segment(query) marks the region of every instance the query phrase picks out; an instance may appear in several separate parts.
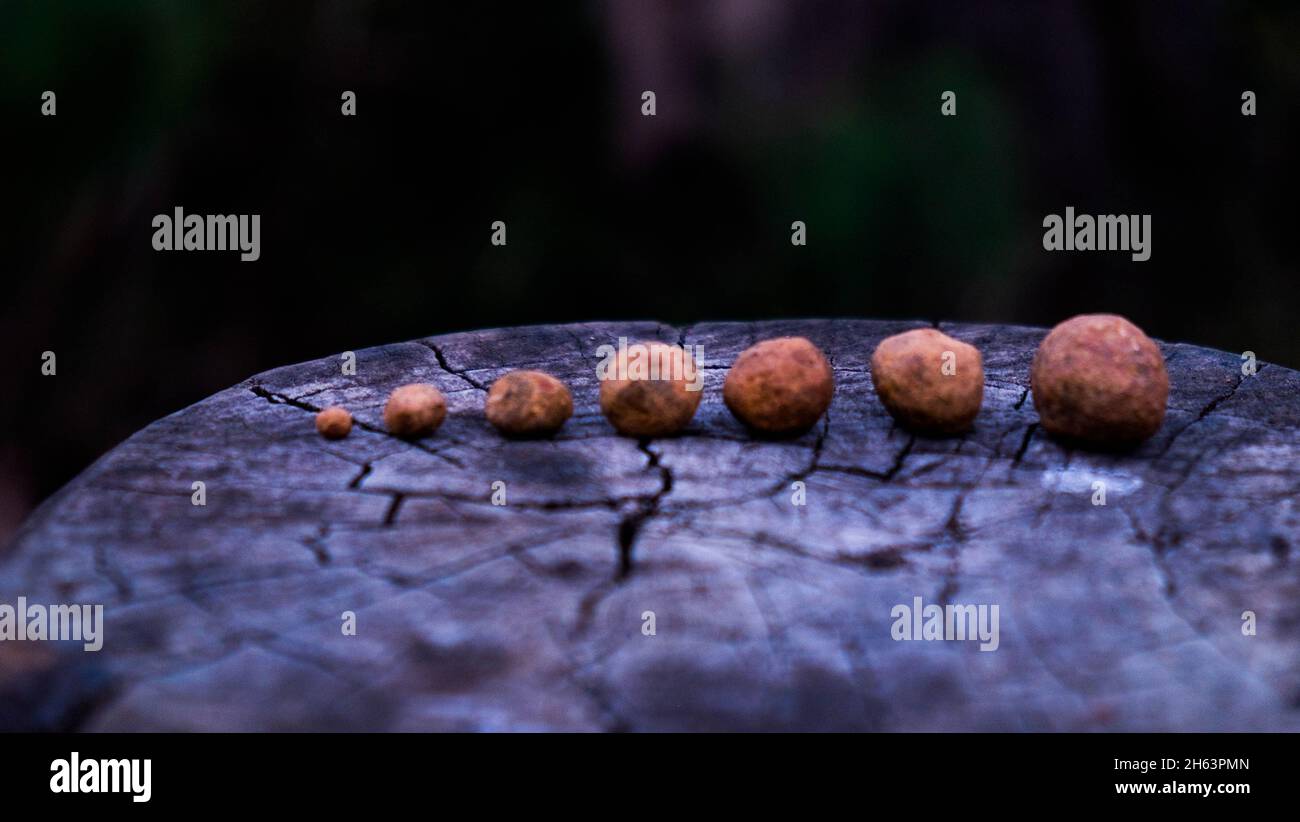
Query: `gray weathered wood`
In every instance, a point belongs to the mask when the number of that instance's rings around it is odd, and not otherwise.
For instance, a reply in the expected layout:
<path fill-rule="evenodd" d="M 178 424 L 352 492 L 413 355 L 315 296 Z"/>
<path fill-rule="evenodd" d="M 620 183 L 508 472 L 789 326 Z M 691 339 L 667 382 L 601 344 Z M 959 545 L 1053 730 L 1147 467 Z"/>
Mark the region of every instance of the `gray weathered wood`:
<path fill-rule="evenodd" d="M 1155 438 L 1128 455 L 1068 450 L 1038 431 L 1027 371 L 1043 329 L 947 324 L 941 328 L 983 350 L 988 388 L 975 432 L 957 439 L 916 439 L 894 426 L 872 393 L 867 361 L 880 338 L 918 323 L 810 320 L 706 324 L 680 330 L 653 323 L 602 323 L 468 332 L 359 351 L 356 376 L 342 376 L 336 356 L 267 372 L 153 424 L 105 456 L 38 510 L 0 558 L 0 601 L 105 603 L 107 624 L 103 652 L 39 643 L 0 642 L 0 729 L 880 729 L 1297 729 L 1300 715 L 1300 505 L 1300 374 L 1272 364 L 1243 379 L 1238 356 L 1186 345 L 1165 345 L 1173 385 L 1167 422 Z M 643 443 L 616 437 L 597 411 L 594 350 L 625 335 L 704 345 L 708 393 L 686 436 Z M 836 371 L 837 393 L 826 423 L 792 441 L 759 441 L 747 435 L 720 402 L 726 365 L 756 338 L 802 333 L 827 350 Z M 482 419 L 483 389 L 506 368 L 549 370 L 571 384 L 577 413 L 554 441 L 503 441 Z M 972 642 L 894 642 L 891 609 L 918 596 L 930 603 L 998 604 L 1000 649 L 981 653 Z M 446 392 L 451 415 L 436 436 L 413 444 L 383 434 L 379 411 L 391 387 L 428 380 Z M 350 407 L 362 425 L 346 440 L 328 443 L 314 434 L 311 412 L 332 403 Z M 206 482 L 207 507 L 191 506 L 191 482 Z M 506 482 L 508 506 L 490 504 L 492 481 Z M 1244 610 L 1258 615 L 1258 636 L 1242 635 Z M 806 483 L 807 506 L 790 504 L 793 481 Z M 357 636 L 341 634 L 342 612 L 356 612 Z M 1107 483 L 1107 505 L 1092 505 L 1093 481 Z M 645 611 L 656 614 L 656 635 L 641 633 Z"/>

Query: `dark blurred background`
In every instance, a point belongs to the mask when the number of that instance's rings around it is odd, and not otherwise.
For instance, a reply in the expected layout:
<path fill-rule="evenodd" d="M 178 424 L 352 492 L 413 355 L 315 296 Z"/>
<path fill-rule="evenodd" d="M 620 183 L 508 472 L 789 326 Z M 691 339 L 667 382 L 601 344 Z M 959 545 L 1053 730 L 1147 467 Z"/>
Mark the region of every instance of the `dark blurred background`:
<path fill-rule="evenodd" d="M 0 4 L 0 126 L 3 142 L 0 464 L 0 543 L 37 503 L 116 443 L 147 423 L 268 367 L 416 336 L 486 326 L 639 316 L 673 321 L 811 315 L 927 318 L 1046 324 L 1086 310 L 1124 312 L 1158 338 L 1186 340 L 1300 367 L 1300 281 L 1296 276 L 1297 113 L 1300 96 L 1300 6 L 1294 3 L 836 2 L 347 3 L 82 1 Z M 1136 264 L 1125 253 L 1050 254 L 1041 250 L 1042 218 L 1072 205 L 1082 213 L 1152 213 L 1152 259 Z M 189 213 L 262 214 L 262 260 L 243 264 L 234 253 L 154 253 L 151 218 L 180 205 Z M 941 91 L 957 92 L 958 117 L 939 116 Z M 358 93 L 358 117 L 340 116 L 342 90 Z M 493 248 L 489 225 L 506 220 L 509 246 Z M 40 117 L 41 92 L 57 92 L 57 117 Z M 791 221 L 807 222 L 808 246 L 790 245 Z M 42 351 L 57 352 L 58 376 L 40 376 Z M 640 116 L 642 90 L 657 92 L 657 116 Z M 1244 89 L 1258 94 L 1258 116 L 1240 115 Z"/>

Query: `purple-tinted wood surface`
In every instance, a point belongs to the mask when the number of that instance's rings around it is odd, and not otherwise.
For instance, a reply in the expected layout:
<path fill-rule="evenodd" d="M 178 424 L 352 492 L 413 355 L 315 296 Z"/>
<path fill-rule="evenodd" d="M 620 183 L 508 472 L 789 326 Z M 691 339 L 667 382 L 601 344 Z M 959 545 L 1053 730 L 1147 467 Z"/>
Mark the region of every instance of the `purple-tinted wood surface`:
<path fill-rule="evenodd" d="M 389 730 L 460 729 L 1297 730 L 1300 720 L 1300 373 L 1270 364 L 1243 378 L 1239 356 L 1188 345 L 1163 345 L 1173 383 L 1165 425 L 1153 439 L 1127 455 L 1071 450 L 1041 433 L 1028 387 L 1029 364 L 1044 329 L 941 323 L 941 329 L 982 349 L 986 372 L 985 403 L 972 434 L 952 439 L 919 439 L 896 427 L 874 396 L 867 363 L 883 336 L 923 324 L 845 319 L 706 324 L 598 323 L 466 332 L 358 351 L 356 375 L 342 376 L 338 356 L 269 371 L 156 422 L 113 450 L 41 507 L 0 555 L 0 602 L 103 603 L 106 622 L 102 652 L 56 643 L 0 642 L 0 729 Z M 703 345 L 707 394 L 685 435 L 641 442 L 616 436 L 597 410 L 596 348 L 624 337 Z M 721 404 L 721 383 L 735 354 L 758 339 L 792 334 L 810 337 L 833 361 L 837 392 L 824 424 L 792 441 L 750 437 Z M 549 370 L 572 387 L 576 415 L 552 441 L 510 441 L 497 436 L 481 415 L 485 388 L 507 369 Z M 920 596 L 926 604 L 997 604 L 1000 647 L 983 652 L 976 642 L 894 641 L 891 610 Z M 412 443 L 384 434 L 380 410 L 392 387 L 420 380 L 440 386 L 450 413 L 437 435 Z M 348 439 L 329 443 L 314 433 L 312 412 L 338 403 L 359 421 Z M 192 482 L 206 483 L 206 506 L 191 505 Z M 1255 612 L 1257 634 L 1243 634 L 1243 611 Z M 495 481 L 505 482 L 506 506 L 491 503 Z M 355 613 L 356 636 L 342 633 L 344 611 Z M 806 506 L 792 504 L 796 481 L 804 483 Z M 1095 482 L 1105 483 L 1106 505 L 1094 505 Z"/>

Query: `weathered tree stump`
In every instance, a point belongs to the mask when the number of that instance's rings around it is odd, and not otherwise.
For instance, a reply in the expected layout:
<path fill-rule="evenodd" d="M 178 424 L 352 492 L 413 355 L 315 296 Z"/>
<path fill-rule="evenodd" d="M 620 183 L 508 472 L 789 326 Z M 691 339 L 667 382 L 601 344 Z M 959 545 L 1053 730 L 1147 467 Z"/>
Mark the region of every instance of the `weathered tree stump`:
<path fill-rule="evenodd" d="M 356 376 L 341 376 L 337 356 L 267 372 L 153 424 L 102 458 L 36 512 L 0 558 L 0 601 L 105 603 L 104 650 L 43 643 L 0 642 L 0 727 L 89 729 L 519 729 L 1231 730 L 1300 728 L 1300 564 L 1291 556 L 1300 533 L 1300 374 L 1272 364 L 1243 378 L 1238 356 L 1187 345 L 1163 345 L 1173 384 L 1166 423 L 1154 439 L 1125 455 L 1072 450 L 1041 434 L 1028 388 L 1029 364 L 1043 329 L 943 323 L 943 330 L 982 349 L 988 379 L 983 410 L 971 435 L 948 439 L 917 438 L 896 427 L 873 395 L 867 361 L 879 339 L 919 323 L 811 320 L 699 325 L 681 330 L 651 323 L 597 323 L 461 333 L 358 351 Z M 685 436 L 643 442 L 617 437 L 596 408 L 595 348 L 623 336 L 703 344 L 707 374 L 705 402 Z M 733 356 L 758 338 L 805 334 L 832 357 L 838 388 L 825 424 L 793 441 L 758 440 L 746 433 L 721 404 L 721 384 Z M 570 383 L 577 413 L 554 441 L 505 441 L 482 418 L 484 387 L 513 367 L 544 368 Z M 894 641 L 892 608 L 923 602 L 999 605 L 999 648 L 980 652 L 977 642 Z M 451 415 L 436 436 L 411 444 L 384 434 L 380 414 L 388 391 L 412 380 L 436 383 L 447 396 Z M 312 411 L 336 403 L 352 408 L 360 426 L 345 441 L 327 442 L 314 433 Z M 206 506 L 191 505 L 192 482 L 206 483 Z M 506 506 L 490 502 L 494 481 L 505 481 Z M 356 636 L 341 631 L 343 611 L 356 613 Z M 1243 611 L 1255 612 L 1257 635 L 1243 633 Z M 792 505 L 795 481 L 806 484 L 806 506 Z M 1093 504 L 1096 481 L 1105 482 L 1106 505 Z"/>

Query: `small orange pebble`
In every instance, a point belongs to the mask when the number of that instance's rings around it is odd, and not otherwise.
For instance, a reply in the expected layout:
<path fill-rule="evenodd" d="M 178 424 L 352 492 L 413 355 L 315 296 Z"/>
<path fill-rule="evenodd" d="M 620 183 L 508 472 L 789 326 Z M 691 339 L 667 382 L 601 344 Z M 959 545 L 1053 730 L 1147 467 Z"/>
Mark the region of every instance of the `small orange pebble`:
<path fill-rule="evenodd" d="M 983 399 L 982 356 L 976 348 L 932 328 L 924 328 L 901 333 L 887 338 L 878 345 L 871 359 L 871 372 L 875 390 L 885 408 L 903 426 L 915 432 L 932 435 L 951 435 L 969 430 L 978 413 Z"/>
<path fill-rule="evenodd" d="M 618 432 L 625 436 L 644 438 L 666 436 L 678 433 L 689 424 L 699 406 L 702 396 L 702 378 L 693 357 L 679 346 L 652 341 L 632 345 L 620 351 L 611 365 L 612 372 L 601 377 L 599 400 L 602 412 Z"/>
<path fill-rule="evenodd" d="M 350 433 L 353 423 L 352 415 L 346 409 L 336 406 L 332 406 L 324 409 L 316 415 L 315 420 L 316 429 L 321 436 L 331 440 L 344 438 Z"/>
<path fill-rule="evenodd" d="M 488 393 L 485 406 L 485 415 L 489 422 L 504 434 L 515 436 L 537 436 L 551 434 L 558 430 L 573 413 L 573 405 L 570 393 L 564 383 L 551 375 L 538 371 L 517 370 L 506 374 L 494 382 Z"/>
<path fill-rule="evenodd" d="M 383 412 L 385 424 L 390 432 L 399 437 L 416 438 L 433 434 L 446 417 L 446 403 L 442 394 L 435 386 L 428 384 L 408 384 L 395 389 L 390 395 Z"/>
<path fill-rule="evenodd" d="M 799 433 L 808 429 L 826 412 L 832 400 L 834 381 L 832 369 L 823 353 L 811 341 L 801 337 L 782 337 L 759 342 L 740 354 L 728 372 L 723 389 L 724 402 L 733 415 L 752 429 L 766 434 L 783 435 Z"/>
<path fill-rule="evenodd" d="M 1165 362 L 1160 347 L 1137 326 L 1121 316 L 1110 314 L 1079 315 L 1056 325 L 1041 343 L 1032 362 L 1031 385 L 1033 401 L 1044 429 L 1053 435 L 1101 446 L 1129 446 L 1156 434 L 1163 423 L 1170 385 Z"/>

